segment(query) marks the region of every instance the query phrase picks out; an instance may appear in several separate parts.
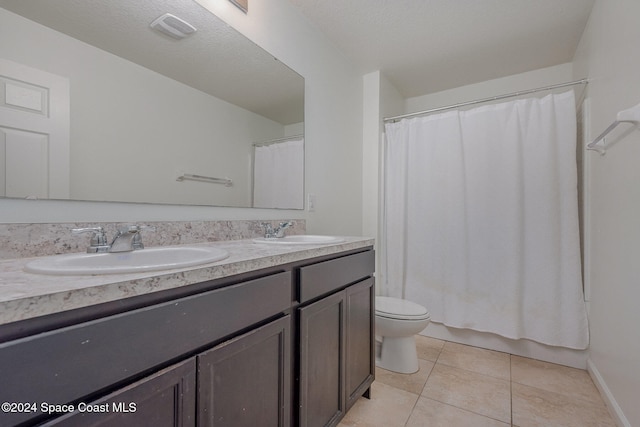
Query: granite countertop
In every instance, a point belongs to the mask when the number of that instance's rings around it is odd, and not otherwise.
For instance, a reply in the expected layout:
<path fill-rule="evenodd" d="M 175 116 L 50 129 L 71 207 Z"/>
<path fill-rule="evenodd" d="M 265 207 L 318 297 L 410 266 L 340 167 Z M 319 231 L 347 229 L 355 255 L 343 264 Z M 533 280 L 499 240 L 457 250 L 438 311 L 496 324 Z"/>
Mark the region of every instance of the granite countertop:
<path fill-rule="evenodd" d="M 220 261 L 195 267 L 140 273 L 96 275 L 48 275 L 28 273 L 24 271 L 24 266 L 34 258 L 23 258 L 0 261 L 0 325 L 45 315 L 174 288 L 260 269 L 366 247 L 374 245 L 374 239 L 358 237 L 344 237 L 344 242 L 327 245 L 276 245 L 255 243 L 251 240 L 222 241 L 210 243 L 193 244 L 187 246 L 214 246 L 229 252 L 229 257 Z"/>

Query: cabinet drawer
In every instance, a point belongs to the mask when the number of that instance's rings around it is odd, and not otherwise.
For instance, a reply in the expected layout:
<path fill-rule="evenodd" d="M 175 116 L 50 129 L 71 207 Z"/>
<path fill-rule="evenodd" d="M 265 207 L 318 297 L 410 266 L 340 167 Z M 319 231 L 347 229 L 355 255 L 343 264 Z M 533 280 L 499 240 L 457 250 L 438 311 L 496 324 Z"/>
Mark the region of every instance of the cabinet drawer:
<path fill-rule="evenodd" d="M 0 395 L 0 401 L 60 404 L 71 402 L 126 380 L 212 343 L 289 309 L 291 302 L 291 272 L 284 272 L 143 308 L 5 343 L 0 344 L 0 365 L 2 369 Z M 42 414 L 12 414 L 0 413 L 0 425 L 13 425 Z"/>
<path fill-rule="evenodd" d="M 356 282 L 373 275 L 375 268 L 375 258 L 373 249 L 366 251 L 299 268 L 298 298 L 300 303 L 308 301 L 322 295 L 330 293 L 335 290 Z"/>

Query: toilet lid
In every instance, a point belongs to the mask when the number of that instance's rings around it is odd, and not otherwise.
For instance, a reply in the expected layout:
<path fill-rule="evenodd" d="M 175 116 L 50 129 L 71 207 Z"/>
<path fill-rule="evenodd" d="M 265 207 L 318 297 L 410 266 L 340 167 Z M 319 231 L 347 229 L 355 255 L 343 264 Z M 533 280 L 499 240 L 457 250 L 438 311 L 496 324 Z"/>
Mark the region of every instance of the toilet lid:
<path fill-rule="evenodd" d="M 397 298 L 376 296 L 375 301 L 375 311 L 377 316 L 408 320 L 417 320 L 428 319 L 430 316 L 426 308 L 413 302 Z"/>

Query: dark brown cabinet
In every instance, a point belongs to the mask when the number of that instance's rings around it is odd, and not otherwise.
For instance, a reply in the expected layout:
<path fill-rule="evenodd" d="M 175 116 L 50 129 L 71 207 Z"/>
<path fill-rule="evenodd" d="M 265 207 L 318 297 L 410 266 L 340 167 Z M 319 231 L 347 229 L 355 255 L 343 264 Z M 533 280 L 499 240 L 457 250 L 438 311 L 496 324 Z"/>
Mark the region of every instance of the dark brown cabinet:
<path fill-rule="evenodd" d="M 43 425 L 49 427 L 120 427 L 124 426 L 175 427 L 190 427 L 196 425 L 195 411 L 196 405 L 196 361 L 194 357 L 154 374 L 149 377 L 134 383 L 103 398 L 89 403 L 82 403 L 75 405 L 78 410 L 64 415 Z"/>
<path fill-rule="evenodd" d="M 291 309 L 292 272 L 278 272 L 221 287 L 215 281 L 209 282 L 213 289 L 132 310 L 5 342 L 0 344 L 0 402 L 8 402 L 62 404 L 85 402 L 93 396 L 101 396 L 117 390 L 118 386 L 133 382 L 252 328 L 257 327 Z M 43 420 L 49 413 L 39 409 L 32 412 L 0 412 L 0 426 L 12 426 L 34 419 Z"/>
<path fill-rule="evenodd" d="M 0 401 L 39 405 L 33 412 L 20 411 L 0 413 L 0 425 L 84 426 L 223 427 L 313 427 L 336 425 L 360 396 L 367 395 L 374 378 L 373 291 L 374 254 L 370 248 L 363 248 L 192 285 L 156 296 L 118 301 L 118 306 L 86 308 L 79 319 L 66 312 L 22 325 L 0 326 L 0 347 Z M 40 409 L 43 403 L 67 405 L 63 410 L 49 414 Z"/>
<path fill-rule="evenodd" d="M 299 426 L 304 427 L 319 427 L 327 425 L 335 425 L 345 413 L 345 346 L 346 342 L 345 317 L 345 299 L 344 292 L 339 292 L 300 309 L 299 314 L 300 351 L 299 398 Z"/>
<path fill-rule="evenodd" d="M 348 411 L 360 396 L 370 397 L 370 386 L 374 379 L 375 369 L 375 323 L 374 311 L 375 297 L 374 280 L 370 278 L 363 281 L 346 289 L 346 356 L 345 360 L 346 386 L 346 410 Z"/>
<path fill-rule="evenodd" d="M 76 405 L 81 412 L 70 413 L 46 423 L 46 427 L 120 427 L 124 426 L 155 427 L 263 427 L 288 427 L 290 423 L 290 382 L 291 356 L 290 316 L 286 316 L 230 340 L 185 361 L 132 384 L 101 399 L 86 404 Z"/>
<path fill-rule="evenodd" d="M 335 426 L 360 396 L 369 397 L 369 390 L 375 375 L 374 344 L 374 280 L 371 276 L 372 272 L 373 252 L 357 254 L 301 268 L 299 284 L 303 303 L 298 309 L 299 339 L 298 401 L 298 422 L 301 427 Z"/>
<path fill-rule="evenodd" d="M 286 316 L 198 355 L 198 425 L 204 427 L 252 427 L 259 426 L 288 427 L 290 423 L 290 386 L 291 355 L 290 316 Z"/>

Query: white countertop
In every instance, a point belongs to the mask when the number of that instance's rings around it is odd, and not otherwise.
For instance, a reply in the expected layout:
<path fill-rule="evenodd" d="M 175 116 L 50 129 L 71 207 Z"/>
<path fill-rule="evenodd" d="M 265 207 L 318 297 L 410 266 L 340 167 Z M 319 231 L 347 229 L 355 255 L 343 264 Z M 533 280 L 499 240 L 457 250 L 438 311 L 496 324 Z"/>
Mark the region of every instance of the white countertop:
<path fill-rule="evenodd" d="M 225 241 L 188 245 L 189 246 L 216 246 L 229 252 L 229 257 L 220 261 L 195 267 L 142 273 L 97 275 L 76 275 L 72 276 L 33 274 L 24 271 L 24 266 L 35 258 L 23 258 L 0 261 L 0 325 L 12 322 L 116 300 L 179 287 L 321 256 L 372 246 L 374 239 L 359 237 L 344 237 L 344 242 L 327 245 L 275 245 L 254 243 L 250 240 Z"/>

